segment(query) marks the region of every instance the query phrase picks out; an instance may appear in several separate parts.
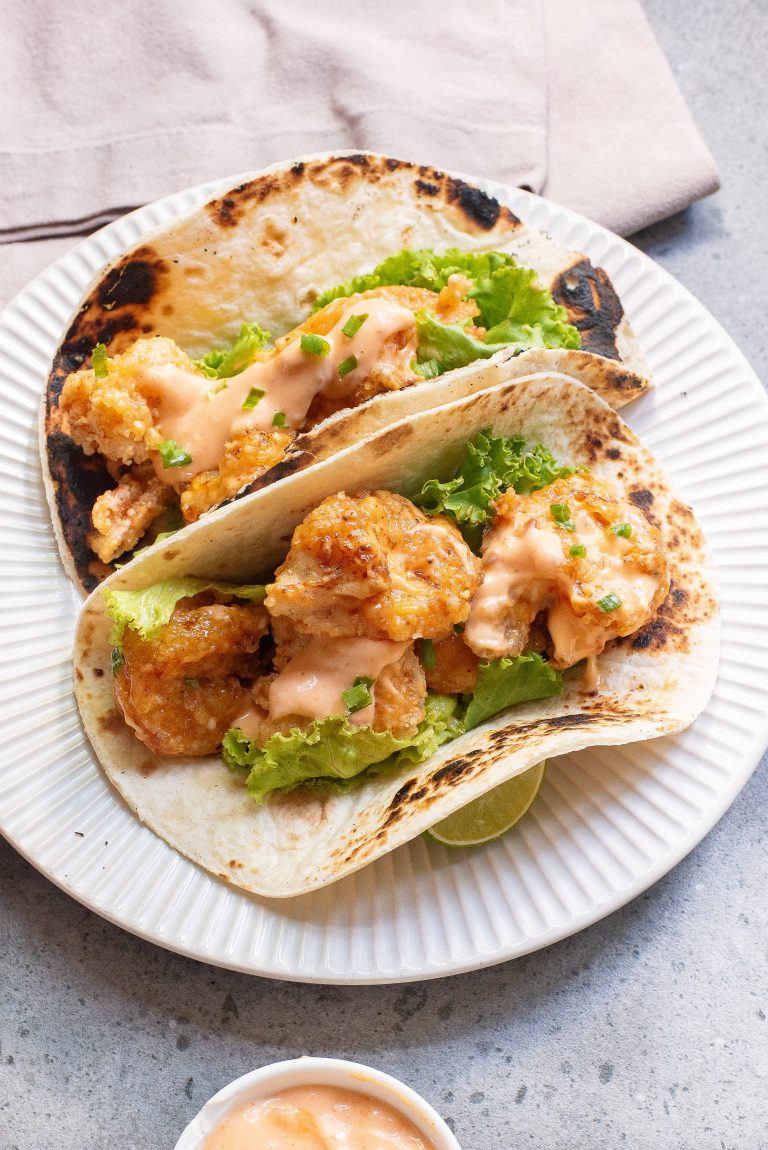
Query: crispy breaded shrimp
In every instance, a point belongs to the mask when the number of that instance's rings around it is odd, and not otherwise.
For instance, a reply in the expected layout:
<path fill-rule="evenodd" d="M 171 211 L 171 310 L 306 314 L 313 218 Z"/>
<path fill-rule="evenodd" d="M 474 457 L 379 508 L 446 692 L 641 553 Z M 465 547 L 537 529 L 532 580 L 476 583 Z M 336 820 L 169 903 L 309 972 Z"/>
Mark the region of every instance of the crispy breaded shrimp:
<path fill-rule="evenodd" d="M 152 448 L 156 447 L 161 438 L 155 427 L 155 415 L 152 397 L 144 394 L 141 375 L 145 369 L 171 365 L 199 375 L 190 358 L 170 339 L 158 336 L 137 341 L 122 354 L 108 359 L 108 371 L 105 377 L 96 377 L 93 368 L 72 373 L 67 378 L 62 389 L 59 405 L 64 431 L 89 454 L 99 453 L 109 460 L 127 465 L 146 461 Z"/>
<path fill-rule="evenodd" d="M 135 546 L 153 522 L 174 500 L 174 492 L 156 478 L 151 468 L 141 466 L 132 469 L 123 476 L 116 487 L 106 491 L 96 499 L 92 513 L 93 530 L 88 537 L 89 546 L 104 563 L 108 563 Z"/>
<path fill-rule="evenodd" d="M 435 662 L 434 667 L 425 667 L 426 684 L 430 690 L 445 694 L 455 694 L 470 693 L 475 690 L 479 660 L 459 635 L 452 634 L 433 643 L 433 650 Z"/>
<path fill-rule="evenodd" d="M 291 432 L 282 428 L 276 428 L 266 431 L 253 427 L 247 427 L 227 443 L 218 469 L 200 472 L 193 477 L 188 487 L 181 495 L 181 509 L 186 522 L 193 522 L 210 509 L 219 505 L 264 473 L 282 459 L 293 437 Z"/>
<path fill-rule="evenodd" d="M 443 517 L 427 517 L 406 499 L 387 490 L 350 496 L 342 492 L 325 500 L 295 529 L 289 553 L 268 590 L 266 604 L 271 615 L 289 617 L 299 631 L 313 634 L 363 636 L 403 641 L 418 637 L 433 638 L 448 634 L 452 626 L 467 619 L 471 597 L 478 583 L 480 563 L 465 544 L 457 529 Z"/>
<path fill-rule="evenodd" d="M 463 636 L 478 657 L 492 659 L 520 654 L 529 644 L 531 624 L 539 612 L 544 612 L 553 650 L 552 665 L 562 668 L 601 652 L 610 639 L 630 634 L 649 621 L 669 590 L 666 554 L 661 535 L 630 502 L 619 497 L 608 484 L 590 475 L 575 474 L 528 496 L 509 491 L 498 500 L 496 518 L 483 546 L 483 577 Z"/>
<path fill-rule="evenodd" d="M 229 726 L 247 704 L 250 695 L 238 676 L 253 678 L 260 668 L 255 654 L 268 625 L 265 608 L 252 604 L 225 604 L 204 601 L 214 596 L 205 595 L 181 600 L 160 636 L 146 641 L 129 628 L 124 632 L 122 648 L 124 662 L 114 677 L 114 696 L 127 722 L 151 750 L 162 755 L 202 755 L 215 751 Z"/>

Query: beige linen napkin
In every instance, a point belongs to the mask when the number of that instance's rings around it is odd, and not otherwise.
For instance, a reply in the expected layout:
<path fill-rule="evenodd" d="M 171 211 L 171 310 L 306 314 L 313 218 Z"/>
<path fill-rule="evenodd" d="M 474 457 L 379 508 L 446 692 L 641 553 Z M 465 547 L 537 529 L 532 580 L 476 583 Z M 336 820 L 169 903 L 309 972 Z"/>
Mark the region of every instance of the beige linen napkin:
<path fill-rule="evenodd" d="M 717 173 L 636 0 L 489 0 L 473 7 L 460 0 L 388 0 L 388 4 L 343 0 L 322 6 L 311 0 L 136 0 L 131 4 L 104 4 L 102 0 L 74 0 L 63 6 L 41 0 L 0 0 L 4 45 L 0 110 L 0 303 L 7 299 L 48 255 L 63 250 L 68 235 L 86 234 L 128 208 L 200 181 L 265 165 L 303 152 L 352 147 L 368 148 L 541 191 L 622 232 L 630 232 L 716 189 Z"/>

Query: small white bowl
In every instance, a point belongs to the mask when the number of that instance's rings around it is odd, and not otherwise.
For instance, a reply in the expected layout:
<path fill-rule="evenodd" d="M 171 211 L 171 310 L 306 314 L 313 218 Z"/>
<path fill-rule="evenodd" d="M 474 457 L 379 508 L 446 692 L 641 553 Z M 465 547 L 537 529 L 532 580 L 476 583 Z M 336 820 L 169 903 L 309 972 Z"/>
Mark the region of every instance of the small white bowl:
<path fill-rule="evenodd" d="M 445 1122 L 431 1106 L 414 1091 L 396 1079 L 373 1068 L 346 1060 L 316 1057 L 303 1057 L 265 1066 L 236 1079 L 213 1096 L 184 1130 L 175 1146 L 175 1150 L 201 1150 L 205 1139 L 230 1112 L 246 1102 L 253 1101 L 290 1087 L 303 1086 L 328 1086 L 344 1088 L 366 1094 L 389 1105 L 412 1122 L 417 1131 L 437 1150 L 462 1150 Z"/>

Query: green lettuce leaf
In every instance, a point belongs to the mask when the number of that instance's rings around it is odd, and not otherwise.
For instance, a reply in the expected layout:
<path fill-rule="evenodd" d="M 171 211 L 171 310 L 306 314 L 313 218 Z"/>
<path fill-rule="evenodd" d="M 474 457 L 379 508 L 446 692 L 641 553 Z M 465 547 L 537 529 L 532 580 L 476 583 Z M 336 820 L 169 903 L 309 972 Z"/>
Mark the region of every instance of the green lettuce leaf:
<path fill-rule="evenodd" d="M 253 323 L 242 323 L 240 334 L 229 349 L 215 349 L 193 362 L 211 379 L 229 378 L 239 374 L 252 363 L 257 351 L 266 344 L 270 337 L 270 333 L 263 330 Z"/>
<path fill-rule="evenodd" d="M 238 728 L 231 728 L 222 740 L 222 752 L 225 762 L 232 768 L 250 768 L 246 786 L 249 794 L 260 804 L 272 790 L 286 791 L 300 785 L 321 790 L 347 791 L 372 776 L 408 763 L 418 763 L 428 758 L 443 744 L 463 733 L 459 701 L 455 696 L 430 695 L 425 700 L 425 715 L 415 735 L 409 738 L 397 738 L 389 732 L 377 732 L 367 726 L 351 726 L 347 716 L 331 716 L 322 720 L 314 720 L 306 732 L 295 728 L 286 735 L 274 734 L 261 750 Z"/>
<path fill-rule="evenodd" d="M 209 590 L 235 598 L 262 602 L 266 594 L 265 585 L 241 585 L 196 578 L 176 578 L 157 583 L 143 590 L 133 591 L 123 591 L 104 588 L 103 593 L 107 606 L 107 614 L 115 621 L 110 642 L 118 646 L 126 627 L 138 632 L 143 639 L 149 640 L 157 636 L 168 623 L 179 600 Z"/>
<path fill-rule="evenodd" d="M 574 468 L 559 465 L 549 451 L 539 443 L 527 451 L 524 437 L 494 437 L 491 428 L 477 433 L 468 443 L 465 457 L 454 478 L 443 482 L 433 479 L 426 482 L 413 501 L 428 514 L 446 514 L 457 523 L 468 545 L 479 552 L 483 529 L 494 517 L 494 501 L 511 487 L 519 494 L 528 494 L 549 485 L 556 479 L 574 474 Z"/>
<path fill-rule="evenodd" d="M 504 658 L 491 662 L 480 662 L 476 688 L 468 705 L 464 719 L 465 730 L 471 730 L 485 720 L 505 709 L 525 702 L 561 694 L 563 690 L 562 675 L 548 664 L 540 655 L 528 652 L 514 658 Z"/>
<path fill-rule="evenodd" d="M 578 330 L 568 323 L 566 310 L 558 305 L 548 291 L 538 285 L 536 271 L 518 266 L 511 255 L 502 252 L 474 253 L 454 249 L 438 254 L 428 249 L 407 250 L 385 260 L 369 273 L 357 276 L 324 292 L 314 303 L 315 311 L 336 298 L 389 285 L 413 286 L 440 292 L 452 274 L 464 275 L 473 285 L 467 294 L 477 303 L 480 314 L 471 323 L 487 328 L 484 340 L 473 338 L 465 329 L 469 322 L 447 325 L 422 312 L 417 319 L 419 342 L 416 372 L 430 377 L 492 355 L 503 348 L 513 347 L 522 350 L 534 347 L 578 348 L 582 345 Z"/>
<path fill-rule="evenodd" d="M 246 785 L 249 795 L 260 803 L 270 791 L 290 789 L 315 778 L 348 780 L 364 771 L 371 763 L 380 762 L 407 744 L 408 739 L 398 739 L 389 732 L 377 732 L 368 726 L 351 726 L 347 716 L 333 715 L 321 720 L 314 720 L 306 732 L 295 728 L 286 735 L 278 733 L 271 736 L 260 751 L 237 727 L 227 732 L 222 743 L 222 751 L 225 761 L 229 766 L 250 766 Z"/>

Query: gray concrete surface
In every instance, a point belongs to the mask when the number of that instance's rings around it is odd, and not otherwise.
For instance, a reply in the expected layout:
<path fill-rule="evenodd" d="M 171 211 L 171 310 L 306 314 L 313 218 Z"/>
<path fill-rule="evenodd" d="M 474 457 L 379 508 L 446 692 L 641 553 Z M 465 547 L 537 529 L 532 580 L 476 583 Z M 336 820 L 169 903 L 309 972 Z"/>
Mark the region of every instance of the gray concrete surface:
<path fill-rule="evenodd" d="M 766 760 L 726 816 L 687 860 L 633 904 L 570 940 L 514 963 L 447 981 L 396 988 L 326 988 L 273 983 L 213 969 L 156 949 L 103 922 L 50 885 L 5 844 L 0 843 L 3 894 L 0 915 L 0 1147 L 4 1150 L 168 1149 L 203 1100 L 232 1077 L 265 1062 L 306 1052 L 346 1056 L 372 1063 L 410 1082 L 447 1116 L 465 1150 L 633 1148 L 637 1150 L 760 1150 L 768 1145 L 767 799 Z M 762 0 L 645 1 L 649 15 L 718 162 L 725 187 L 716 197 L 636 237 L 640 246 L 681 279 L 732 333 L 760 373 L 768 353 L 766 315 L 768 60 L 768 10 Z"/>

